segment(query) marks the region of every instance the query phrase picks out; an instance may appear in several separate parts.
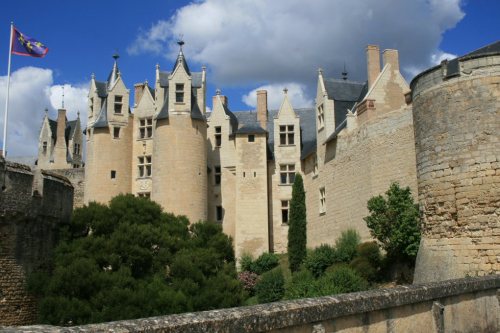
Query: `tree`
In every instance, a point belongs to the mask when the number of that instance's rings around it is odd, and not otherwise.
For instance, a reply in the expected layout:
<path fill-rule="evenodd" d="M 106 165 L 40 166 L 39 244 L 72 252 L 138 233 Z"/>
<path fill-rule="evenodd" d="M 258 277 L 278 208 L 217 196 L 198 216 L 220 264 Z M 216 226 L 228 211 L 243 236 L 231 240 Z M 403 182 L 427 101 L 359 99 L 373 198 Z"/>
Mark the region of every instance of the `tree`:
<path fill-rule="evenodd" d="M 75 210 L 71 224 L 55 251 L 50 272 L 39 271 L 29 277 L 29 287 L 39 298 L 39 319 L 41 323 L 65 325 L 107 321 L 237 306 L 243 303 L 245 293 L 237 278 L 231 239 L 224 234 L 220 226 L 212 223 L 200 223 L 189 226 L 187 218 L 164 213 L 159 205 L 149 200 L 128 195 L 121 195 L 112 199 L 109 206 L 93 203 Z"/>
<path fill-rule="evenodd" d="M 368 208 L 370 215 L 364 218 L 368 226 L 373 237 L 377 239 L 387 253 L 387 256 L 390 260 L 403 262 L 408 261 L 413 264 L 416 258 L 421 236 L 418 205 L 414 203 L 409 186 L 401 189 L 398 183 L 392 183 L 386 194 L 387 199 L 380 195 L 371 198 L 368 202 Z"/>
<path fill-rule="evenodd" d="M 306 229 L 306 213 L 305 194 L 302 177 L 300 174 L 296 174 L 292 190 L 292 198 L 290 204 L 290 212 L 288 236 L 288 248 L 289 266 L 291 271 L 294 272 L 298 271 L 307 254 L 306 249 L 307 240 Z"/>

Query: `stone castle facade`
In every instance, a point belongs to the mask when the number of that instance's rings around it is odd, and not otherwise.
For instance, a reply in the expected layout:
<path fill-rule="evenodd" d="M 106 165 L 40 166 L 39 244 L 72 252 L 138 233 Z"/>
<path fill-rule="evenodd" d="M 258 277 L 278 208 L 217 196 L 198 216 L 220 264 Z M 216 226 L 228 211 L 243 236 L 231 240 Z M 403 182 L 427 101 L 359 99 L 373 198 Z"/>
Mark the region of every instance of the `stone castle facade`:
<path fill-rule="evenodd" d="M 221 223 L 225 233 L 233 237 L 237 258 L 246 252 L 255 255 L 268 251 L 285 252 L 287 246 L 288 210 L 295 173 L 303 174 L 307 196 L 308 246 L 334 242 L 343 230 L 354 227 L 367 239 L 369 233 L 362 218 L 367 215 L 366 201 L 371 197 L 383 193 L 394 180 L 411 187 L 415 195 L 417 186 L 412 114 L 404 99 L 409 87 L 399 72 L 398 51 L 384 50 L 382 66 L 378 46 L 367 47 L 368 81 L 364 82 L 326 78 L 319 70 L 316 103 L 313 108 L 295 109 L 290 102 L 285 89 L 279 110 L 268 110 L 266 90 L 257 92 L 257 110 L 232 112 L 227 98 L 218 91 L 212 100 L 212 113 L 206 114 L 206 71 L 191 72 L 183 53 L 182 47 L 171 72 L 161 71 L 157 65 L 154 85 L 150 87 L 147 81 L 134 85 L 134 104 L 129 106 L 129 91 L 122 78 L 116 60 L 107 80 L 102 82 L 92 78 L 89 95 L 84 202 L 95 201 L 106 203 L 118 193 L 128 193 L 149 197 L 160 204 L 166 211 L 186 215 L 191 221 L 208 220 Z"/>

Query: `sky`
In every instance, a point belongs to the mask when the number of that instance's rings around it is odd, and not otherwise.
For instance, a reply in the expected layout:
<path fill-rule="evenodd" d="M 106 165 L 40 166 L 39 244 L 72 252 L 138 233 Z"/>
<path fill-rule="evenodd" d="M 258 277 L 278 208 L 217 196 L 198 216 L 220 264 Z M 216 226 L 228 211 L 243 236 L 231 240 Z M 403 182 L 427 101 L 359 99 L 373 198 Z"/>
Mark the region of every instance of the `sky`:
<path fill-rule="evenodd" d="M 25 0 L 3 2 L 0 18 L 0 130 L 3 134 L 4 109 L 6 93 L 10 22 L 25 34 L 40 41 L 50 48 L 44 59 L 12 55 L 8 132 L 8 156 L 36 156 L 39 132 L 46 109 L 53 120 L 61 106 L 63 85 L 65 107 L 71 121 L 80 111 L 83 126 L 86 122 L 88 86 L 93 72 L 98 80 L 105 81 L 113 65 L 112 55 L 117 51 L 120 56 L 118 63 L 124 81 L 131 92 L 135 83 L 147 81 L 154 85 L 156 63 L 165 71 L 171 70 L 178 51 L 177 40 L 181 37 L 185 41 L 184 52 L 191 71 L 200 71 L 204 64 L 207 68 L 207 102 L 218 88 L 229 98 L 229 108 L 234 111 L 255 109 L 257 89 L 268 89 L 269 108 L 279 108 L 285 86 L 294 107 L 311 107 L 316 92 L 318 68 L 322 68 L 325 76 L 340 78 L 345 64 L 350 80 L 366 81 L 366 44 L 377 44 L 382 49 L 391 48 L 399 50 L 401 71 L 408 82 L 417 74 L 447 58 L 454 58 L 499 40 L 500 34 L 500 0 L 244 0 L 151 0 L 142 2 L 125 0 L 48 1 Z"/>

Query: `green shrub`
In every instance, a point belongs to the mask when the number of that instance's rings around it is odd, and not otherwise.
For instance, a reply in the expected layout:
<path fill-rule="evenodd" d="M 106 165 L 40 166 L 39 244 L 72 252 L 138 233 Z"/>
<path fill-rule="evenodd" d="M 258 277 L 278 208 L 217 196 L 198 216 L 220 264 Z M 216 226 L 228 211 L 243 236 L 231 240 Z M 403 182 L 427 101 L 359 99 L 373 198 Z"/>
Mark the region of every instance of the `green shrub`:
<path fill-rule="evenodd" d="M 284 277 L 280 267 L 265 273 L 261 277 L 256 286 L 256 293 L 259 303 L 265 303 L 277 301 L 283 298 L 285 290 L 284 287 Z"/>
<path fill-rule="evenodd" d="M 362 258 L 367 260 L 373 267 L 378 268 L 379 268 L 382 262 L 382 256 L 379 245 L 374 241 L 370 242 L 365 242 L 360 244 L 357 248 L 357 254 L 359 258 Z"/>
<path fill-rule="evenodd" d="M 293 274 L 291 278 L 286 285 L 285 299 L 295 299 L 307 297 L 313 297 L 318 296 L 318 290 L 316 282 L 312 273 L 308 270 L 303 269 Z"/>
<path fill-rule="evenodd" d="M 289 262 L 289 267 L 291 272 L 295 272 L 299 270 L 307 254 L 307 221 L 305 192 L 303 184 L 303 180 L 301 175 L 297 172 L 292 189 L 292 198 L 290 202 L 288 240 L 287 250 Z"/>
<path fill-rule="evenodd" d="M 360 237 L 358 231 L 351 229 L 342 232 L 340 237 L 336 240 L 335 244 L 336 256 L 338 261 L 341 262 L 348 263 L 356 256 L 357 252 L 357 248 L 360 243 Z"/>
<path fill-rule="evenodd" d="M 336 253 L 334 248 L 326 244 L 323 244 L 309 252 L 304 264 L 307 269 L 317 278 L 324 273 L 325 270 L 335 262 L 336 258 Z"/>
<path fill-rule="evenodd" d="M 253 267 L 253 272 L 260 275 L 278 266 L 279 264 L 279 256 L 276 254 L 267 252 L 262 254 L 253 262 L 252 269 Z"/>
<path fill-rule="evenodd" d="M 241 271 L 246 271 L 253 272 L 253 267 L 254 261 L 252 256 L 248 254 L 243 254 L 241 258 L 240 259 L 240 265 Z"/>
<path fill-rule="evenodd" d="M 378 268 L 373 266 L 366 258 L 362 257 L 357 257 L 351 262 L 349 266 L 353 269 L 362 277 L 370 282 L 378 280 Z"/>
<path fill-rule="evenodd" d="M 317 283 L 320 295 L 330 295 L 335 294 L 352 292 L 366 290 L 368 287 L 368 282 L 360 276 L 352 269 L 345 265 L 338 265 L 327 269 L 326 273 L 319 279 L 318 278 Z"/>

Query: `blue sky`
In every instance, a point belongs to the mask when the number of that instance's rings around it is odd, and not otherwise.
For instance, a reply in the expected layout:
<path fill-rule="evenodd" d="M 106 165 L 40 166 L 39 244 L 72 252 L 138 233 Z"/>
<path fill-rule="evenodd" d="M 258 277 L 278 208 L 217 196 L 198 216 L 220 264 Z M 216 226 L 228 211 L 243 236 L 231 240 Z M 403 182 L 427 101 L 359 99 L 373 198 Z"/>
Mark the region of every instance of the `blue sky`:
<path fill-rule="evenodd" d="M 408 81 L 417 73 L 437 63 L 443 58 L 461 55 L 498 40 L 500 35 L 500 0 L 414 0 L 410 1 L 388 0 L 364 0 L 354 1 L 332 0 L 253 0 L 143 1 L 47 1 L 25 0 L 21 1 L 5 1 L 0 12 L 0 91 L 1 125 L 3 120 L 10 20 L 24 33 L 39 40 L 49 47 L 49 54 L 43 59 L 13 56 L 9 132 L 9 156 L 36 154 L 36 143 L 44 109 L 48 107 L 50 116 L 54 116 L 61 99 L 61 85 L 65 86 L 65 99 L 70 118 L 75 118 L 77 110 L 85 113 L 85 95 L 92 72 L 98 79 L 105 80 L 112 66 L 112 55 L 116 50 L 120 55 L 119 66 L 126 84 L 132 90 L 134 82 L 154 81 L 155 64 L 159 64 L 162 70 L 171 70 L 178 48 L 175 42 L 179 34 L 184 34 L 186 56 L 191 69 L 196 71 L 206 64 L 208 72 L 207 101 L 219 87 L 229 98 L 230 108 L 235 111 L 253 109 L 255 102 L 254 92 L 258 88 L 268 88 L 270 107 L 277 107 L 282 98 L 281 91 L 286 85 L 294 107 L 311 106 L 315 94 L 318 68 L 322 67 L 327 76 L 339 77 L 345 62 L 351 80 L 366 80 L 365 46 L 369 43 L 379 44 L 381 48 L 397 48 L 400 52 L 401 71 Z"/>

